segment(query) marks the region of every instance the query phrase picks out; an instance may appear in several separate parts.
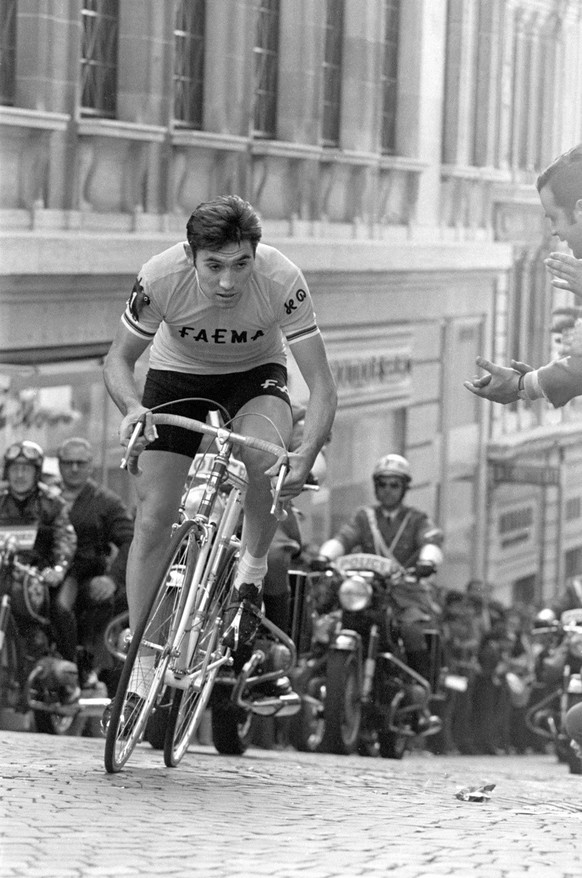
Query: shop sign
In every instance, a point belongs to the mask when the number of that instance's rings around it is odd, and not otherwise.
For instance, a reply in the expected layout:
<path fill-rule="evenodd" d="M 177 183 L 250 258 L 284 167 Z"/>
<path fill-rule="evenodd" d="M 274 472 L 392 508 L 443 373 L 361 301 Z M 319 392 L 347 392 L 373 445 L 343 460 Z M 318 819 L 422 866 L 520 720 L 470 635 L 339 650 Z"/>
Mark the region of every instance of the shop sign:
<path fill-rule="evenodd" d="M 493 478 L 496 483 L 517 483 L 532 484 L 540 486 L 558 486 L 560 482 L 560 467 L 527 465 L 508 463 L 495 463 L 493 466 Z"/>
<path fill-rule="evenodd" d="M 393 389 L 395 385 L 408 384 L 411 373 L 411 357 L 409 352 L 403 351 L 386 354 L 377 353 L 365 356 L 348 356 L 341 358 L 331 359 L 330 365 L 339 393 L 348 393 L 356 391 L 363 391 L 367 393 L 389 388 Z"/>

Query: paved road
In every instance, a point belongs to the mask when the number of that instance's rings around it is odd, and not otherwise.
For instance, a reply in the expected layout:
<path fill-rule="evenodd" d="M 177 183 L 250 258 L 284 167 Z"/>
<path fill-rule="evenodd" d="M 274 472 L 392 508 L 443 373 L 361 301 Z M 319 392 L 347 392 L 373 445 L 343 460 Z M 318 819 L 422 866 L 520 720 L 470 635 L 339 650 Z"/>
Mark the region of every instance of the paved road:
<path fill-rule="evenodd" d="M 417 752 L 397 761 L 252 749 L 243 757 L 223 757 L 209 747 L 194 746 L 178 769 L 165 769 L 160 753 L 143 744 L 123 772 L 110 777 L 103 770 L 103 742 L 97 739 L 55 738 L 30 733 L 0 732 L 0 875 L 4 878 L 125 878 L 131 876 L 218 876 L 224 878 L 255 876 L 326 878 L 337 876 L 390 876 L 401 878 L 448 876 L 487 878 L 581 878 L 582 869 L 582 776 L 573 776 L 551 756 L 436 757 Z M 495 783 L 490 800 L 480 803 L 455 798 L 461 788 Z"/>

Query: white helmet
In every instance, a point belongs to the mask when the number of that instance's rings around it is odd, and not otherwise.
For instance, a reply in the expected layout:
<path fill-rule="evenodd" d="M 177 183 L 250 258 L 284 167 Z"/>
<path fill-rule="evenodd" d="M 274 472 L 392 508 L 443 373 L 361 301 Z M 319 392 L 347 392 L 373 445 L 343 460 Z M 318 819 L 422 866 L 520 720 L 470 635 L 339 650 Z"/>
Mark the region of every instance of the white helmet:
<path fill-rule="evenodd" d="M 396 454 L 388 454 L 378 460 L 374 467 L 372 475 L 373 479 L 380 477 L 391 476 L 396 476 L 402 479 L 408 484 L 411 480 L 411 471 L 409 462 L 403 456 Z"/>

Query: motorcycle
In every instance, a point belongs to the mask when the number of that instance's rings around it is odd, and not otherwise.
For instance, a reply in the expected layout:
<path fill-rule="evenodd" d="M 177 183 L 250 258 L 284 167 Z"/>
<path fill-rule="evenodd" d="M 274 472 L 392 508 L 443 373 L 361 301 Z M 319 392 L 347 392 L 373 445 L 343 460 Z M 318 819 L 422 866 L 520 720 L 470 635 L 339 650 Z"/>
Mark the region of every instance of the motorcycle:
<path fill-rule="evenodd" d="M 78 685 L 77 665 L 61 658 L 56 649 L 49 614 L 49 587 L 36 567 L 23 563 L 18 555 L 33 547 L 36 536 L 36 526 L 22 527 L 5 526 L 0 531 L 0 639 L 0 697 L 1 725 L 16 728 L 26 728 L 26 718 L 31 711 L 36 731 L 49 734 L 75 736 L 83 733 L 88 720 L 101 714 L 109 699 L 96 695 L 84 698 Z"/>
<path fill-rule="evenodd" d="M 568 709 L 582 701 L 582 609 L 572 609 L 562 613 L 559 622 L 546 629 L 538 627 L 533 630 L 534 635 L 557 634 L 558 643 L 552 647 L 539 663 L 539 686 L 547 693 L 527 710 L 525 720 L 527 726 L 535 734 L 553 743 L 558 761 L 566 763 L 571 774 L 582 774 L 582 760 L 566 732 L 565 719 Z"/>
<path fill-rule="evenodd" d="M 363 755 L 400 759 L 415 740 L 437 733 L 441 726 L 440 720 L 428 713 L 428 705 L 441 696 L 440 636 L 437 629 L 427 627 L 425 632 L 430 658 L 430 679 L 426 679 L 408 666 L 396 618 L 395 589 L 422 587 L 413 571 L 406 571 L 395 560 L 363 553 L 345 556 L 330 564 L 316 588 L 313 603 L 325 612 L 314 617 L 311 654 L 299 663 L 298 679 L 301 683 L 303 730 L 296 728 L 295 747 L 348 755 L 357 751 Z M 311 727 L 306 717 L 312 717 Z"/>

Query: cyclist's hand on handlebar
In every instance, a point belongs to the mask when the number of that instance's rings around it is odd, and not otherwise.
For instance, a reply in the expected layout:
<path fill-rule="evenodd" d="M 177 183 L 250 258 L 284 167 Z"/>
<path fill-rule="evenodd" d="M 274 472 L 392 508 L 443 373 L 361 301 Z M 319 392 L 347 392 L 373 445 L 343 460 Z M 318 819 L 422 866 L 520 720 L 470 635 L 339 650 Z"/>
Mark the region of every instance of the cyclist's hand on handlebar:
<path fill-rule="evenodd" d="M 141 453 L 148 444 L 156 439 L 158 435 L 156 427 L 152 422 L 152 413 L 142 405 L 133 409 L 129 410 L 121 424 L 119 433 L 121 445 L 125 448 L 127 448 L 136 426 L 140 421 L 143 425 L 139 436 L 134 442 L 126 459 L 127 470 L 134 475 L 139 475 L 141 471 L 138 464 L 138 458 Z"/>
<path fill-rule="evenodd" d="M 287 459 L 287 471 L 279 497 L 280 501 L 283 503 L 290 500 L 299 495 L 311 470 L 311 461 L 299 453 L 289 452 Z M 280 461 L 276 461 L 278 462 L 266 471 L 266 475 L 270 477 L 274 488 L 280 469 Z"/>

